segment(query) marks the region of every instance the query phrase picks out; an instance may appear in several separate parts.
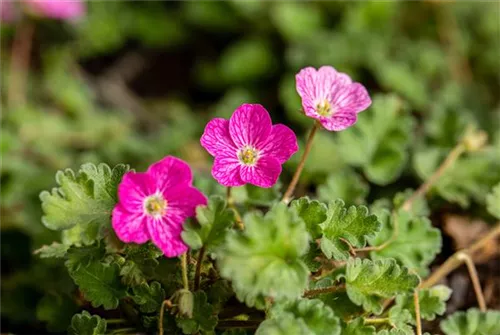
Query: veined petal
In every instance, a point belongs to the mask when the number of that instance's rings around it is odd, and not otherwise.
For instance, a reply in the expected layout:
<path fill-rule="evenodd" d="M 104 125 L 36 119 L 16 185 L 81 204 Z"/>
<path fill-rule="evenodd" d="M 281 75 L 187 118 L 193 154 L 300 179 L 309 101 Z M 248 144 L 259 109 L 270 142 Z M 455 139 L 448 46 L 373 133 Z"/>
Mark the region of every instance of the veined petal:
<path fill-rule="evenodd" d="M 116 205 L 112 214 L 112 225 L 115 232 L 120 240 L 126 243 L 132 243 L 130 242 L 141 244 L 149 240 L 149 234 L 147 228 L 147 220 L 145 214 L 138 212 L 130 213 L 120 205 Z"/>
<path fill-rule="evenodd" d="M 240 170 L 241 164 L 238 160 L 235 153 L 234 157 L 224 157 L 219 156 L 215 158 L 214 163 L 212 170 L 212 175 L 221 185 L 226 186 L 240 186 L 245 184 L 240 177 Z"/>
<path fill-rule="evenodd" d="M 355 113 L 337 113 L 332 116 L 328 118 L 320 118 L 320 122 L 327 130 L 332 131 L 340 131 L 345 129 L 351 126 L 356 123 L 357 117 Z"/>
<path fill-rule="evenodd" d="M 192 173 L 188 164 L 179 158 L 171 156 L 166 156 L 166 157 L 150 166 L 146 172 L 152 180 L 154 180 L 158 189 L 162 191 L 178 185 L 192 185 Z"/>
<path fill-rule="evenodd" d="M 175 257 L 180 255 L 188 250 L 188 248 L 182 240 L 181 235 L 183 222 L 169 217 L 167 208 L 167 215 L 161 218 L 157 219 L 150 217 L 147 220 L 147 227 L 153 243 L 163 252 L 166 257 Z"/>
<path fill-rule="evenodd" d="M 206 126 L 203 134 L 200 140 L 202 146 L 213 156 L 225 153 L 229 151 L 234 152 L 238 151 L 229 133 L 229 121 L 221 118 L 215 118 L 210 121 Z"/>
<path fill-rule="evenodd" d="M 269 114 L 263 106 L 258 104 L 244 104 L 238 107 L 229 120 L 229 133 L 237 148 L 240 148 L 246 145 L 251 145 L 258 148 L 267 138 L 271 132 L 272 122 Z"/>
<path fill-rule="evenodd" d="M 143 212 L 143 202 L 146 197 L 154 193 L 156 188 L 156 183 L 151 179 L 149 175 L 145 173 L 127 172 L 123 177 L 121 182 L 118 187 L 118 192 L 119 204 L 126 210 L 131 213 L 142 214 Z"/>
<path fill-rule="evenodd" d="M 338 112 L 358 113 L 368 108 L 371 104 L 371 100 L 367 91 L 365 87 L 358 83 L 353 83 L 339 92 L 332 103 L 336 107 Z"/>
<path fill-rule="evenodd" d="M 267 141 L 262 149 L 262 155 L 270 156 L 278 160 L 279 163 L 282 164 L 288 160 L 293 154 L 297 152 L 298 148 L 297 138 L 295 134 L 290 128 L 282 124 L 272 125 L 272 130 L 270 135 L 267 140 Z"/>
<path fill-rule="evenodd" d="M 167 202 L 167 215 L 174 214 L 183 222 L 187 218 L 195 215 L 195 210 L 198 205 L 207 205 L 207 199 L 203 193 L 194 187 L 181 185 L 176 187 L 166 190 L 163 194 Z"/>
<path fill-rule="evenodd" d="M 241 180 L 246 183 L 248 183 L 264 188 L 268 188 L 273 186 L 277 181 L 282 169 L 280 162 L 276 158 L 264 156 L 260 158 L 255 166 L 248 166 L 242 165 L 240 172 Z"/>

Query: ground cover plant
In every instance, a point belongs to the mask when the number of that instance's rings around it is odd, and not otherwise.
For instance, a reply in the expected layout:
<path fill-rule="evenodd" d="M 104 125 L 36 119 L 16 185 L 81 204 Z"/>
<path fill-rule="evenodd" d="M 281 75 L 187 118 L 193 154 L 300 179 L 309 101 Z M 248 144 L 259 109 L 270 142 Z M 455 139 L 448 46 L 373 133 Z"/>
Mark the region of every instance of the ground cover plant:
<path fill-rule="evenodd" d="M 500 59 L 492 49 L 499 44 L 498 8 L 489 4 L 397 3 L 368 2 L 354 3 L 244 2 L 126 3 L 40 2 L 2 3 L 3 58 L 10 60 L 1 70 L 8 87 L 2 91 L 2 331 L 21 333 L 119 334 L 393 334 L 500 335 L 499 327 L 500 143 L 497 77 Z M 172 78 L 151 79 L 156 58 L 162 62 L 173 54 L 168 70 Z M 150 82 L 168 87 L 156 96 Z M 177 68 L 194 68 L 185 81 Z M 415 19 L 430 15 L 436 20 L 424 25 Z M 476 14 L 484 17 L 478 26 L 469 26 Z M 220 56 L 210 58 L 211 48 L 223 50 Z M 183 59 L 194 50 L 202 50 L 195 58 Z M 268 17 L 270 23 L 262 26 L 259 16 Z M 138 23 L 125 26 L 123 17 Z"/>

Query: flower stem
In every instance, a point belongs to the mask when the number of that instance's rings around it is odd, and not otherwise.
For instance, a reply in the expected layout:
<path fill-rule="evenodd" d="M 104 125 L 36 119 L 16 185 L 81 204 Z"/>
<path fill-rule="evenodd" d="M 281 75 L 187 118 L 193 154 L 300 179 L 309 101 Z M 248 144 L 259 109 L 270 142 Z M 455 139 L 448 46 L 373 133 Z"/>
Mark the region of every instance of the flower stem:
<path fill-rule="evenodd" d="M 484 296 L 481 287 L 476 268 L 471 258 L 468 254 L 464 253 L 459 253 L 457 256 L 458 259 L 464 261 L 468 269 L 469 273 L 473 286 L 477 299 L 479 307 L 482 312 L 486 312 L 487 308 Z"/>
<path fill-rule="evenodd" d="M 194 283 L 194 291 L 196 291 L 198 290 L 200 286 L 201 276 L 201 271 L 202 263 L 204 258 L 205 252 L 205 247 L 202 247 L 199 252 L 197 261 L 195 274 Z"/>
<path fill-rule="evenodd" d="M 364 318 L 364 323 L 367 324 L 378 325 L 388 323 L 390 322 L 389 318 L 366 318 L 365 320 Z"/>
<path fill-rule="evenodd" d="M 167 299 L 168 300 L 164 300 L 162 304 L 160 309 L 160 313 L 158 321 L 158 329 L 159 335 L 163 335 L 164 334 L 163 325 L 164 311 L 166 307 L 172 307 L 172 305 L 171 301 Z"/>
<path fill-rule="evenodd" d="M 232 196 L 231 192 L 232 188 L 231 187 L 227 187 L 227 192 L 226 194 L 228 207 L 232 209 L 234 213 L 235 217 L 236 224 L 240 230 L 243 230 L 244 228 L 244 224 L 240 214 L 239 213 L 235 205 L 235 202 L 233 197 Z"/>
<path fill-rule="evenodd" d="M 188 271 L 187 256 L 187 252 L 181 255 L 181 262 L 182 274 L 184 289 L 189 290 Z"/>
<path fill-rule="evenodd" d="M 423 184 L 403 203 L 402 208 L 407 211 L 408 211 L 412 208 L 413 202 L 422 196 L 424 196 L 435 183 L 442 175 L 466 150 L 463 142 L 459 142 L 452 150 L 445 159 L 442 163 L 424 184 Z"/>
<path fill-rule="evenodd" d="M 307 156 L 308 156 L 311 150 L 314 136 L 320 126 L 319 123 L 315 122 L 309 134 L 305 147 L 304 152 L 299 163 L 291 181 L 283 197 L 282 201 L 288 204 L 292 197 L 297 184 L 299 180 L 300 176 L 305 164 Z"/>
<path fill-rule="evenodd" d="M 321 288 L 308 290 L 304 292 L 303 297 L 307 297 L 314 296 L 319 294 L 328 293 L 332 293 L 345 291 L 345 289 L 346 289 L 344 284 L 341 284 L 343 285 L 324 287 L 326 288 Z"/>
<path fill-rule="evenodd" d="M 491 231 L 482 238 L 476 242 L 471 246 L 465 249 L 458 251 L 444 262 L 435 272 L 420 285 L 421 288 L 431 287 L 445 277 L 451 272 L 461 265 L 464 260 L 464 256 L 462 254 L 469 256 L 473 254 L 477 251 L 484 247 L 489 241 L 500 236 L 500 221 Z"/>
<path fill-rule="evenodd" d="M 417 335 L 422 335 L 422 329 L 420 312 L 419 297 L 418 293 L 418 289 L 416 289 L 413 296 L 414 297 L 415 315 L 416 321 L 416 325 Z"/>
<path fill-rule="evenodd" d="M 106 322 L 108 324 L 112 324 L 127 323 L 127 320 L 121 319 L 107 319 Z"/>

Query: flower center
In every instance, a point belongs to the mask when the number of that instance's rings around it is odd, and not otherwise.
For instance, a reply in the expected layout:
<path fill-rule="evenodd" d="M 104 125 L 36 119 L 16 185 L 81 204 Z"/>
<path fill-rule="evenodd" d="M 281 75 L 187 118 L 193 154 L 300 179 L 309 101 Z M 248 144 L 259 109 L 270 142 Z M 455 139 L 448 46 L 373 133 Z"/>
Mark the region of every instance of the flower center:
<path fill-rule="evenodd" d="M 334 114 L 334 110 L 330 104 L 328 100 L 325 99 L 324 101 L 317 104 L 316 106 L 316 110 L 319 115 L 325 117 L 330 116 Z"/>
<path fill-rule="evenodd" d="M 167 207 L 167 202 L 163 197 L 161 194 L 155 193 L 157 194 L 152 195 L 148 197 L 144 200 L 144 209 L 147 215 L 157 218 L 161 217 L 166 213 Z"/>
<path fill-rule="evenodd" d="M 239 151 L 238 156 L 239 159 L 242 164 L 246 165 L 251 166 L 255 165 L 259 157 L 258 158 L 259 153 L 256 149 L 250 146 L 245 146 Z"/>

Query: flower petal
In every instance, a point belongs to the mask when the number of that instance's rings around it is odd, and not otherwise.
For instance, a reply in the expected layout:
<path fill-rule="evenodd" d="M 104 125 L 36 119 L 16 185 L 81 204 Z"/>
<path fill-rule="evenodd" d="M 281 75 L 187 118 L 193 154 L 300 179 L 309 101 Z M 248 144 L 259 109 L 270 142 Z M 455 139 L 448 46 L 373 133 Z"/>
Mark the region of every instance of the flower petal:
<path fill-rule="evenodd" d="M 269 114 L 263 106 L 258 104 L 244 104 L 238 107 L 229 120 L 229 132 L 237 148 L 240 148 L 246 145 L 251 145 L 258 148 L 267 138 L 271 132 L 272 122 Z"/>
<path fill-rule="evenodd" d="M 246 166 L 242 165 L 240 172 L 241 178 L 245 183 L 249 183 L 263 188 L 268 188 L 273 186 L 277 181 L 282 169 L 281 165 L 278 160 L 272 157 L 265 156 L 260 158 L 255 166 Z"/>
<path fill-rule="evenodd" d="M 262 149 L 262 154 L 277 159 L 280 164 L 282 164 L 288 160 L 293 154 L 297 152 L 298 148 L 297 139 L 295 133 L 288 127 L 284 125 L 280 124 L 272 125 L 272 130 L 270 135 L 267 140 L 267 142 Z"/>
<path fill-rule="evenodd" d="M 355 113 L 337 113 L 332 116 L 328 118 L 320 118 L 321 123 L 327 130 L 332 131 L 340 131 L 345 129 L 351 126 L 356 123 L 357 117 Z"/>
<path fill-rule="evenodd" d="M 162 191 L 177 185 L 192 185 L 192 173 L 188 164 L 179 158 L 171 156 L 166 156 L 166 157 L 150 166 L 146 172 L 155 182 L 158 189 Z"/>
<path fill-rule="evenodd" d="M 119 204 L 126 210 L 131 213 L 139 214 L 143 214 L 143 202 L 146 197 L 154 193 L 156 189 L 156 183 L 151 179 L 149 175 L 145 173 L 127 172 L 123 177 L 121 182 L 118 187 L 118 192 Z"/>
<path fill-rule="evenodd" d="M 229 133 L 229 121 L 221 118 L 215 118 L 210 121 L 206 126 L 203 134 L 200 140 L 202 146 L 213 156 L 224 153 L 229 151 L 234 152 L 238 151 Z"/>
<path fill-rule="evenodd" d="M 149 234 L 147 228 L 147 221 L 146 217 L 143 213 L 135 212 L 133 213 L 129 212 L 119 204 L 114 209 L 112 215 L 112 226 L 116 234 L 120 240 L 126 243 L 132 243 L 130 242 L 141 244 L 146 242 L 149 238 Z"/>
<path fill-rule="evenodd" d="M 344 89 L 339 92 L 334 99 L 333 105 L 337 108 L 338 112 L 354 113 L 358 113 L 368 108 L 371 104 L 371 100 L 369 95 L 365 87 L 358 83 L 354 83 L 344 88 Z"/>
<path fill-rule="evenodd" d="M 229 157 L 219 156 L 215 158 L 214 163 L 212 170 L 212 175 L 221 185 L 226 186 L 240 186 L 245 184 L 240 177 L 240 168 L 241 164 L 238 160 L 235 153 L 233 157 Z"/>
<path fill-rule="evenodd" d="M 163 194 L 167 202 L 167 216 L 172 219 L 171 215 L 178 219 L 179 221 L 183 222 L 187 218 L 195 215 L 195 210 L 198 205 L 207 205 L 207 199 L 203 193 L 194 187 L 181 185 L 176 187 L 166 190 Z"/>
<path fill-rule="evenodd" d="M 155 219 L 148 217 L 147 227 L 153 243 L 163 252 L 166 257 L 175 257 L 180 255 L 188 250 L 188 248 L 184 243 L 181 237 L 182 227 L 183 221 L 179 221 L 175 219 L 170 219 L 168 215 L 159 219 Z"/>

